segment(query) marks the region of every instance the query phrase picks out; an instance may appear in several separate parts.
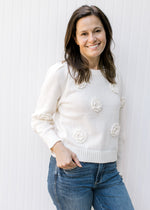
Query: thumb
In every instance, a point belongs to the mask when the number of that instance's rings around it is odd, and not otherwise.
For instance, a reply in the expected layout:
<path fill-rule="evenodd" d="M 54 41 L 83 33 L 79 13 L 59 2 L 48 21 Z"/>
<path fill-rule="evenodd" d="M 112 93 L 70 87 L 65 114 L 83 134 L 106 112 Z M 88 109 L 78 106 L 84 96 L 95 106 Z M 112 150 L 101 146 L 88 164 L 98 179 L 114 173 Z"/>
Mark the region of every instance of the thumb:
<path fill-rule="evenodd" d="M 77 154 L 72 154 L 72 159 L 76 164 L 77 166 L 82 167 L 82 166 L 79 161 L 76 155 Z"/>

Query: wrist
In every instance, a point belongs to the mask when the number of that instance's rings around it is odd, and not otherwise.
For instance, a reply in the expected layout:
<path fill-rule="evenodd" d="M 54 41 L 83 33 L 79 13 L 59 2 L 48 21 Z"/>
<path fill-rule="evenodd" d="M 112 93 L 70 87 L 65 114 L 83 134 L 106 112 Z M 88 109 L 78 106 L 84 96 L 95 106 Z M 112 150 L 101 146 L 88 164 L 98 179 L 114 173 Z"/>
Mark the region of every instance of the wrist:
<path fill-rule="evenodd" d="M 56 142 L 52 148 L 51 149 L 52 152 L 56 153 L 56 152 L 59 148 L 63 146 L 63 144 L 61 140 L 57 142 Z"/>

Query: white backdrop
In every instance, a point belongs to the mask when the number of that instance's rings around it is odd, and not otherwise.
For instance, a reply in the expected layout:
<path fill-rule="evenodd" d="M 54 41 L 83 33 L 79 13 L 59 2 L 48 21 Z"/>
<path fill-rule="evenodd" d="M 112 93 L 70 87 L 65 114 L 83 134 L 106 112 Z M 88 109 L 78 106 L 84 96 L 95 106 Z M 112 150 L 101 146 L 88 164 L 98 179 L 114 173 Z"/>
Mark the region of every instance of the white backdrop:
<path fill-rule="evenodd" d="M 79 6 L 85 4 L 94 4 L 101 8 L 109 18 L 113 28 L 115 45 L 114 51 L 116 66 L 121 72 L 123 77 L 125 88 L 125 94 L 127 101 L 123 117 L 123 128 L 125 136 L 124 157 L 123 165 L 124 175 L 124 180 L 136 210 L 149 210 L 149 199 L 150 195 L 149 190 L 150 186 L 149 182 L 150 172 L 149 154 L 150 142 L 150 99 L 149 95 L 150 85 L 150 31 L 149 27 L 150 23 L 150 0 L 95 0 L 91 1 L 79 0 L 0 0 L 0 68 L 1 72 L 0 81 L 0 91 L 1 95 L 0 110 L 1 127 L 0 138 L 0 209 L 5 210 L 55 210 L 47 190 L 47 177 L 50 151 L 44 143 L 36 134 L 32 132 L 30 124 L 31 116 L 35 108 L 37 98 L 47 70 L 50 65 L 63 58 L 64 36 L 68 20 L 73 11 Z"/>

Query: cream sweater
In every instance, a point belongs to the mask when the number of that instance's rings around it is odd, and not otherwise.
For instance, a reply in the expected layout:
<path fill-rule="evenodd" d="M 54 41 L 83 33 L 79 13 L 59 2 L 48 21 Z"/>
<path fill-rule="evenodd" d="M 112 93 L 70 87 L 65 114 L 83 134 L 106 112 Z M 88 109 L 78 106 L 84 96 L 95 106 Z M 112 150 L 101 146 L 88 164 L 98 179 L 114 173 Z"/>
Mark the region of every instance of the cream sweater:
<path fill-rule="evenodd" d="M 40 94 L 35 111 L 32 115 L 31 125 L 34 131 L 38 133 L 41 138 L 45 141 L 49 148 L 52 148 L 55 143 L 60 140 L 62 141 L 64 145 L 75 153 L 80 161 L 99 163 L 103 163 L 116 161 L 120 156 L 118 148 L 118 144 L 120 129 L 119 121 L 120 109 L 123 105 L 121 85 L 120 74 L 117 73 L 116 80 L 117 84 L 113 85 L 107 81 L 99 70 L 90 69 L 92 74 L 91 76 L 90 83 L 83 83 L 79 85 L 75 84 L 73 79 L 68 72 L 67 64 L 59 62 L 49 68 L 43 85 Z"/>

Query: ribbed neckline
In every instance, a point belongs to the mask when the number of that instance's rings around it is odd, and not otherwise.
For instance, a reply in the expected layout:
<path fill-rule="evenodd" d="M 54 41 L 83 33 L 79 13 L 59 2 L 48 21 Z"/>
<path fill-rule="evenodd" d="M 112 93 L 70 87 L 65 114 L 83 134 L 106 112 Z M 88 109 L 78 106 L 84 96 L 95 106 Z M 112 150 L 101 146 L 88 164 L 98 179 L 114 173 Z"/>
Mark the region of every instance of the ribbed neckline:
<path fill-rule="evenodd" d="M 95 75 L 98 75 L 103 76 L 101 70 L 90 69 L 91 73 Z"/>
<path fill-rule="evenodd" d="M 94 69 L 90 69 L 92 73 L 93 72 L 101 72 L 101 70 L 99 68 L 98 70 Z"/>
<path fill-rule="evenodd" d="M 100 71 L 100 69 L 89 69 L 92 71 Z"/>

